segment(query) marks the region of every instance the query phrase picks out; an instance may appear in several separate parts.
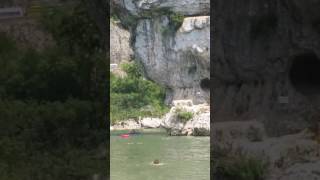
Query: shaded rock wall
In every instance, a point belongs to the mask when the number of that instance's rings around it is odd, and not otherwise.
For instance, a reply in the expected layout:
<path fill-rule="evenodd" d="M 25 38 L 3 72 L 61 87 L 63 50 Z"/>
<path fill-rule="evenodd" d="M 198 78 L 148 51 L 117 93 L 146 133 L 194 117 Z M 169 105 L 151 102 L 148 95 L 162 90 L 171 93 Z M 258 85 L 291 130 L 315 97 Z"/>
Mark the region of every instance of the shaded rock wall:
<path fill-rule="evenodd" d="M 320 52 L 320 15 L 319 11 L 320 1 L 309 0 L 305 1 L 293 0 L 264 0 L 260 1 L 250 0 L 241 1 L 231 0 L 215 0 L 214 13 L 215 27 L 213 35 L 213 48 L 212 71 L 212 93 L 214 104 L 214 115 L 216 121 L 242 120 L 256 119 L 265 123 L 268 134 L 277 135 L 298 131 L 311 125 L 307 115 L 317 110 L 319 104 L 320 86 L 318 72 L 320 68 L 319 64 Z"/>

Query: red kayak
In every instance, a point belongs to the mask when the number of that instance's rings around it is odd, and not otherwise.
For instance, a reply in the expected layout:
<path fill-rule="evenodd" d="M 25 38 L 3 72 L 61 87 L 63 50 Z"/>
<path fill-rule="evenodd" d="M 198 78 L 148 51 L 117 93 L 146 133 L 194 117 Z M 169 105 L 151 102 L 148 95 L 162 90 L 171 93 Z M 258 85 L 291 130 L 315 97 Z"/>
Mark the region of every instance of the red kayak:
<path fill-rule="evenodd" d="M 130 135 L 128 134 L 121 134 L 120 137 L 125 138 L 129 138 Z"/>

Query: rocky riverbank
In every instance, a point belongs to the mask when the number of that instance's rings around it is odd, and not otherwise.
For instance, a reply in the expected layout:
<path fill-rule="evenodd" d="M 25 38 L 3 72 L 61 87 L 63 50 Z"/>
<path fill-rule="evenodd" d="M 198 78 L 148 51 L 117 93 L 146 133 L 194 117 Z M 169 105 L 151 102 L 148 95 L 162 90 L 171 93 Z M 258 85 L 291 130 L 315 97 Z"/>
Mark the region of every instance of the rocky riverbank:
<path fill-rule="evenodd" d="M 169 112 L 164 117 L 160 118 L 153 118 L 149 117 L 136 120 L 132 119 L 118 122 L 110 127 L 110 130 L 122 130 L 139 129 L 158 128 L 162 128 L 166 129 L 167 133 L 172 136 L 210 136 L 210 107 L 208 104 L 204 104 L 194 105 L 191 100 L 177 100 L 173 101 L 173 105 Z"/>
<path fill-rule="evenodd" d="M 271 137 L 267 135 L 264 124 L 255 120 L 242 122 L 241 121 L 219 122 L 215 122 L 212 132 L 215 139 L 213 143 L 214 150 L 214 154 L 226 154 L 231 157 L 241 155 L 249 155 L 266 163 L 267 163 L 267 177 L 264 179 L 271 180 L 277 179 L 280 180 L 320 179 L 320 173 L 319 167 L 320 161 L 320 146 L 315 137 L 317 137 L 313 132 L 307 129 L 298 133 L 276 137 Z M 218 157 L 215 161 L 220 161 Z"/>

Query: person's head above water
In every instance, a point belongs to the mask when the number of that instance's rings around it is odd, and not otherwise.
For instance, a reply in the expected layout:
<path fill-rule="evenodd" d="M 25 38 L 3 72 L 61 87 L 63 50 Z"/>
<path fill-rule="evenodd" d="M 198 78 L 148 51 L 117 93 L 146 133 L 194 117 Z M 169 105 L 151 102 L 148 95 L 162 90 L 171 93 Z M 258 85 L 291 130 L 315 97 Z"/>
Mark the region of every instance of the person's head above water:
<path fill-rule="evenodd" d="M 157 159 L 156 158 L 153 162 L 153 164 L 159 164 L 161 162 Z"/>

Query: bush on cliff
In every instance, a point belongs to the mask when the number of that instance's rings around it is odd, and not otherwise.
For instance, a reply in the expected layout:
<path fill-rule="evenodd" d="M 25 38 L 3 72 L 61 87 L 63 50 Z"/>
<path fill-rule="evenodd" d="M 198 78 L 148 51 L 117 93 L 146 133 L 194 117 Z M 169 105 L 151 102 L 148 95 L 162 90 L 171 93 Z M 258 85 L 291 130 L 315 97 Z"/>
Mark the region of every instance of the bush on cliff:
<path fill-rule="evenodd" d="M 137 119 L 138 117 L 155 116 L 161 116 L 169 110 L 164 103 L 165 93 L 165 89 L 151 81 L 145 79 L 142 75 L 141 70 L 137 64 L 131 63 L 129 64 L 123 64 L 122 69 L 127 73 L 127 77 L 117 77 L 111 73 L 111 93 L 110 98 L 111 119 L 113 123 L 119 120 L 125 120 L 131 118 Z"/>
<path fill-rule="evenodd" d="M 248 156 L 241 154 L 235 155 L 225 154 L 217 158 L 215 158 L 213 166 L 213 177 L 216 179 L 220 179 L 231 180 L 235 179 L 240 180 L 264 180 L 266 177 L 268 166 L 267 162 L 258 159 L 253 157 Z"/>
<path fill-rule="evenodd" d="M 177 108 L 175 111 L 175 113 L 177 117 L 178 120 L 184 123 L 185 123 L 193 118 L 193 116 L 194 116 L 192 112 L 186 111 L 186 110 L 181 108 Z"/>

